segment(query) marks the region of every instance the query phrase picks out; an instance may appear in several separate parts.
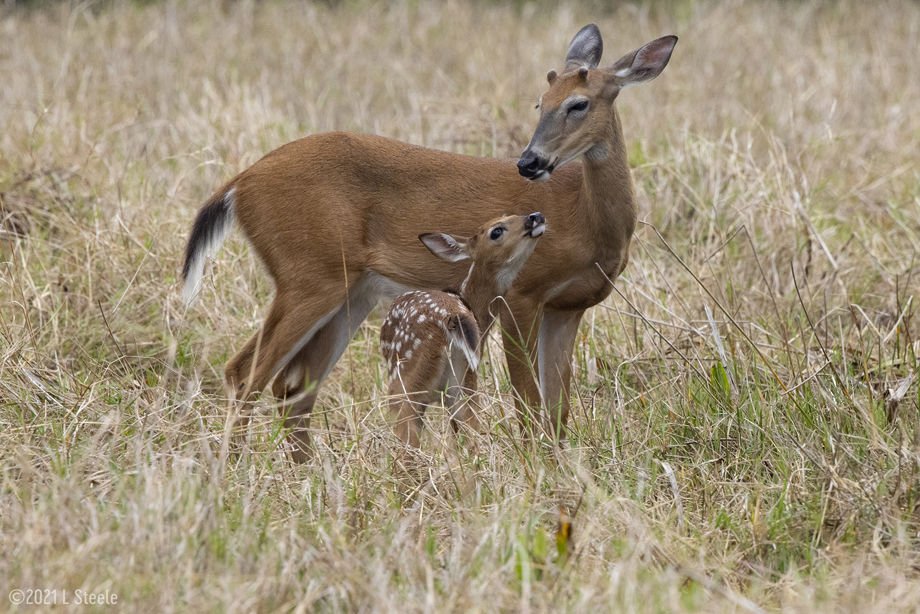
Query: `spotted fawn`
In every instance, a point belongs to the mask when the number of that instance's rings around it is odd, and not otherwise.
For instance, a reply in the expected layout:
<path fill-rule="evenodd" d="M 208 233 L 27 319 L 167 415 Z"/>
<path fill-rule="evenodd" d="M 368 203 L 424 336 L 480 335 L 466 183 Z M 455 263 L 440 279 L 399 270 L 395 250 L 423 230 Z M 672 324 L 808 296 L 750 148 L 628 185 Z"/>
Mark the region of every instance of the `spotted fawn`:
<path fill-rule="evenodd" d="M 545 219 L 539 212 L 526 215 L 501 217 L 484 224 L 470 238 L 460 238 L 441 233 L 424 233 L 418 237 L 434 255 L 450 262 L 471 259 L 469 271 L 458 291 L 412 291 L 401 295 L 394 302 L 381 328 L 380 337 L 381 350 L 388 363 L 388 390 L 391 414 L 395 420 L 395 432 L 402 442 L 418 448 L 423 413 L 445 388 L 454 431 L 462 421 L 478 431 L 477 409 L 469 399 L 478 387 L 476 373 L 481 353 L 481 339 L 494 320 L 490 307 L 495 299 L 508 290 L 546 229 Z"/>

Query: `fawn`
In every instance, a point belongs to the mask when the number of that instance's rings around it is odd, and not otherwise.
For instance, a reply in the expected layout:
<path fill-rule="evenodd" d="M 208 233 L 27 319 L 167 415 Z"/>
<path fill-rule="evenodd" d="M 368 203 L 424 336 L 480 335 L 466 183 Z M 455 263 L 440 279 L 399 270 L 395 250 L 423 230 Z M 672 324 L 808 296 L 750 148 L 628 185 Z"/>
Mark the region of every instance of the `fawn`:
<path fill-rule="evenodd" d="M 501 217 L 482 225 L 471 237 L 463 239 L 440 233 L 419 234 L 419 239 L 435 255 L 450 262 L 468 259 L 472 261 L 468 273 L 459 290 L 406 292 L 395 300 L 381 328 L 380 337 L 381 350 L 388 363 L 388 390 L 391 414 L 395 419 L 395 433 L 403 443 L 418 448 L 424 410 L 446 386 L 452 428 L 457 431 L 461 420 L 477 431 L 479 426 L 476 408 L 460 396 L 475 393 L 477 386 L 476 371 L 481 353 L 481 340 L 495 318 L 490 311 L 491 302 L 507 291 L 546 230 L 545 218 L 540 213 Z"/>

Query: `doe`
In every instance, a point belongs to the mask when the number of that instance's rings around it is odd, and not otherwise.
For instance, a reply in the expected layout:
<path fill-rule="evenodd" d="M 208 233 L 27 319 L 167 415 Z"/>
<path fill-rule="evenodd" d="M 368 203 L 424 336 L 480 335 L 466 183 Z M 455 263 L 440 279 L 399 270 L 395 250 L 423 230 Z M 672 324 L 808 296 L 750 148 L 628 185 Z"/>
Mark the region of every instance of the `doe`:
<path fill-rule="evenodd" d="M 612 281 L 624 270 L 638 215 L 623 129 L 615 104 L 623 90 L 652 80 L 665 69 L 678 38 L 660 37 L 607 66 L 599 66 L 604 44 L 597 26 L 589 23 L 572 38 L 562 70 L 547 73 L 548 86 L 538 105 L 540 115 L 531 141 L 518 160 L 479 158 L 423 148 L 372 135 L 340 133 L 314 134 L 278 148 L 219 188 L 196 216 L 187 245 L 183 270 L 186 297 L 190 302 L 200 289 L 205 263 L 234 224 L 238 224 L 275 284 L 276 291 L 261 328 L 225 365 L 225 382 L 241 418 L 233 427 L 245 427 L 256 394 L 269 385 L 283 404 L 294 460 L 305 463 L 310 457 L 309 421 L 319 390 L 360 325 L 381 300 L 412 290 L 457 287 L 468 271 L 460 264 L 427 257 L 416 237 L 429 228 L 466 236 L 485 219 L 540 210 L 552 220 L 551 241 L 542 241 L 507 293 L 499 312 L 509 373 L 522 426 L 530 425 L 525 413 L 544 404 L 551 433 L 563 439 L 568 418 L 573 351 L 582 314 L 612 293 Z"/>
<path fill-rule="evenodd" d="M 470 238 L 459 238 L 443 233 L 427 233 L 419 235 L 419 240 L 435 255 L 449 262 L 471 259 L 469 271 L 459 290 L 406 292 L 395 300 L 381 328 L 380 337 L 381 350 L 388 363 L 388 394 L 397 437 L 406 445 L 418 447 L 424 411 L 445 388 L 453 428 L 457 432 L 460 421 L 479 431 L 478 404 L 468 399 L 477 389 L 476 371 L 481 353 L 481 339 L 494 320 L 490 307 L 495 299 L 507 291 L 546 229 L 545 218 L 538 212 L 525 216 L 505 216 L 483 224 Z"/>

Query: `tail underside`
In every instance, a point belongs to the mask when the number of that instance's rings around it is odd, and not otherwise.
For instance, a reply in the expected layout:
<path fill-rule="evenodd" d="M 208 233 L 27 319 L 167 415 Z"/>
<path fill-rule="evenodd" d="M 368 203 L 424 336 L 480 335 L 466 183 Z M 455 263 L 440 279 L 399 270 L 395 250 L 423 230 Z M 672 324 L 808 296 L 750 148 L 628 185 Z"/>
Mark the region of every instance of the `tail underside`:
<path fill-rule="evenodd" d="M 199 292 L 206 258 L 216 252 L 235 222 L 234 207 L 234 198 L 235 188 L 231 185 L 227 185 L 213 195 L 199 212 L 194 222 L 186 248 L 182 276 L 184 280 L 183 296 L 187 306 L 193 302 Z"/>
<path fill-rule="evenodd" d="M 470 315 L 460 314 L 451 319 L 449 327 L 452 341 L 463 353 L 467 361 L 470 368 L 475 371 L 478 367 L 479 359 L 478 347 L 479 341 L 479 329 L 475 319 Z"/>

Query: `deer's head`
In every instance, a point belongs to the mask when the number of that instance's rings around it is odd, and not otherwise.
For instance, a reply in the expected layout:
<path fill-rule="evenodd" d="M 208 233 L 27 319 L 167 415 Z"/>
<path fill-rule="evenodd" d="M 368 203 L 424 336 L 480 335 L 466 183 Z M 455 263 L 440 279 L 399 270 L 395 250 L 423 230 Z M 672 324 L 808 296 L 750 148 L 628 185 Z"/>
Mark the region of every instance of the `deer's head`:
<path fill-rule="evenodd" d="M 652 80 L 665 69 L 677 40 L 676 36 L 662 37 L 624 56 L 608 68 L 598 68 L 603 48 L 602 38 L 596 25 L 590 24 L 580 30 L 570 44 L 562 74 L 552 70 L 547 75 L 549 89 L 543 94 L 538 105 L 540 119 L 530 143 L 522 154 L 517 164 L 520 174 L 529 179 L 538 181 L 548 179 L 553 170 L 583 155 L 601 158 L 607 155 L 605 141 L 614 124 L 614 101 L 622 89 Z"/>

